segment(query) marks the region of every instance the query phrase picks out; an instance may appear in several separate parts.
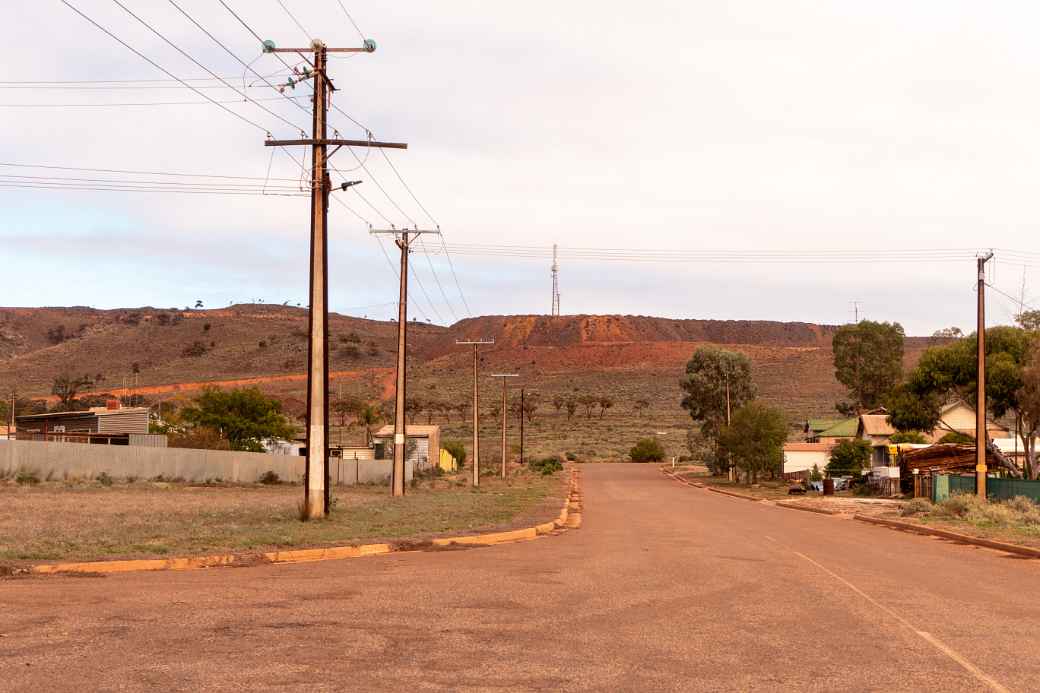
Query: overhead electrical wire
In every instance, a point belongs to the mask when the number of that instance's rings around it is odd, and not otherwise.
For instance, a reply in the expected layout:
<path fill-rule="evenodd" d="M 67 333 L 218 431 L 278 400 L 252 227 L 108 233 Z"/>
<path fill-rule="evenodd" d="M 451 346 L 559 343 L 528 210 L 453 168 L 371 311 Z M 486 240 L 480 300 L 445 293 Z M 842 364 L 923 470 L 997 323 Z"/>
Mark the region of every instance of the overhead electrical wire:
<path fill-rule="evenodd" d="M 215 101 L 162 101 L 158 102 L 120 102 L 98 103 L 42 103 L 0 104 L 0 108 L 110 108 L 133 107 L 147 107 L 177 105 L 210 105 Z M 250 100 L 238 99 L 216 101 L 215 103 L 225 104 L 248 103 Z M 275 101 L 280 101 L 280 98 L 264 97 L 266 98 L 253 99 L 254 102 Z M 289 97 L 293 98 L 309 98 L 307 97 Z"/>
<path fill-rule="evenodd" d="M 163 73 L 187 87 L 215 105 L 219 107 L 238 119 L 268 134 L 268 129 L 261 125 L 211 98 L 201 91 L 183 80 L 147 56 L 131 46 L 106 28 L 87 15 L 67 0 L 60 1 L 91 24 Z"/>
<path fill-rule="evenodd" d="M 150 31 L 193 63 L 216 79 L 221 79 L 218 75 L 181 48 L 123 4 L 120 0 L 111 0 L 118 6 Z M 251 101 L 268 114 L 297 130 L 302 130 L 299 125 L 289 120 L 272 110 L 254 101 L 243 91 L 222 80 L 227 87 L 237 92 L 244 98 Z"/>
<path fill-rule="evenodd" d="M 347 9 L 342 0 L 336 0 L 339 6 L 362 40 L 363 42 L 366 38 L 364 34 Z"/>
<path fill-rule="evenodd" d="M 237 180 L 248 180 L 263 181 L 267 180 L 296 181 L 296 178 L 276 178 L 214 174 L 160 171 L 102 168 L 93 168 L 38 164 L 30 164 L 7 162 L 0 162 L 0 166 L 8 167 L 71 171 L 144 175 L 153 175 L 181 177 L 211 178 Z"/>

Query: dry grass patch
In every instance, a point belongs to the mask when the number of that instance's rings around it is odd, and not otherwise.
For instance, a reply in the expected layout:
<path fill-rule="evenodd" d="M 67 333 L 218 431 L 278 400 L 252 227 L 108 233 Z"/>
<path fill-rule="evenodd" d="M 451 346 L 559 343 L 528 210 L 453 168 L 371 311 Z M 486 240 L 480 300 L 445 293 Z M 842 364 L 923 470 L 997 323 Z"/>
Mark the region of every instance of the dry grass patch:
<path fill-rule="evenodd" d="M 985 502 L 971 494 L 956 494 L 937 504 L 932 504 L 929 500 L 918 498 L 906 503 L 900 511 L 903 520 L 946 529 L 983 538 L 1040 547 L 1040 506 L 1029 499 L 1021 496 L 1004 502 L 993 501 Z"/>
<path fill-rule="evenodd" d="M 444 534 L 505 529 L 542 522 L 556 513 L 566 492 L 565 473 L 544 477 L 522 472 L 507 481 L 485 477 L 480 488 L 440 481 L 435 490 L 429 483 L 410 490 L 404 498 L 392 498 L 385 487 L 336 488 L 335 505 L 329 519 L 300 523 L 296 509 L 304 490 L 299 486 L 196 486 L 146 483 L 72 486 L 48 482 L 34 486 L 0 485 L 0 561 L 85 560 L 195 555 L 228 551 L 252 551 L 365 543 L 421 540 Z"/>

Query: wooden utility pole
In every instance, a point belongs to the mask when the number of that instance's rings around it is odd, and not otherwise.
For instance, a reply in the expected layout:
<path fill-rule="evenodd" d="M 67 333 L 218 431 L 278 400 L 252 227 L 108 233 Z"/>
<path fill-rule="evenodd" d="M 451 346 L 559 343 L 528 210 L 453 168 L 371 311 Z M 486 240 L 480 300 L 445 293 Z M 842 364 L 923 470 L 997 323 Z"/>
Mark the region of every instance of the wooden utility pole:
<path fill-rule="evenodd" d="M 507 378 L 515 377 L 519 377 L 519 374 L 492 374 L 492 377 L 502 378 L 502 394 L 501 417 L 502 421 L 501 444 L 501 452 L 502 456 L 501 465 L 501 475 L 504 480 L 507 476 Z M 523 412 L 521 407 L 521 420 L 523 416 Z"/>
<path fill-rule="evenodd" d="M 326 71 L 327 53 L 372 53 L 376 43 L 367 39 L 361 48 L 330 48 L 316 38 L 308 48 L 277 48 L 272 41 L 264 41 L 264 53 L 295 53 L 307 59 L 305 54 L 312 54 L 310 61 L 314 68 L 305 72 L 303 79 L 314 79 L 312 139 L 266 140 L 265 146 L 282 146 L 299 145 L 312 147 L 309 320 L 309 333 L 306 426 L 307 434 L 307 461 L 305 469 L 305 518 L 322 518 L 328 513 L 330 492 L 328 474 L 328 398 L 329 380 L 328 357 L 328 246 L 327 223 L 328 198 L 331 188 L 327 165 L 328 159 L 342 146 L 407 148 L 406 144 L 376 142 L 369 140 L 327 139 L 326 110 L 331 94 L 335 89 Z M 326 150 L 329 144 L 337 147 L 330 155 Z"/>
<path fill-rule="evenodd" d="M 11 400 L 9 414 L 8 439 L 14 439 L 15 437 L 16 418 L 15 411 L 17 400 L 17 392 L 14 390 L 11 391 Z"/>
<path fill-rule="evenodd" d="M 393 463 L 391 481 L 392 496 L 403 496 L 405 492 L 406 423 L 405 412 L 406 387 L 407 329 L 408 261 L 411 243 L 415 237 L 425 233 L 440 234 L 439 230 L 384 230 L 372 229 L 371 234 L 392 234 L 396 236 L 395 241 L 401 252 L 399 275 L 398 348 L 397 354 L 394 433 Z"/>
<path fill-rule="evenodd" d="M 993 252 L 977 258 L 977 387 L 976 410 L 976 456 L 977 494 L 981 499 L 986 500 L 987 466 L 986 454 L 988 439 L 986 424 L 986 414 L 985 327 L 985 263 L 993 257 Z"/>
<path fill-rule="evenodd" d="M 495 340 L 478 339 L 480 340 L 456 340 L 456 345 L 472 345 L 473 349 L 473 424 L 473 487 L 479 487 L 479 382 L 478 369 L 479 361 L 478 348 L 482 345 L 493 345 Z"/>
<path fill-rule="evenodd" d="M 525 408 L 526 388 L 522 388 L 521 392 L 519 417 L 520 433 L 520 463 L 524 465 L 525 459 L 524 455 L 525 439 Z"/>

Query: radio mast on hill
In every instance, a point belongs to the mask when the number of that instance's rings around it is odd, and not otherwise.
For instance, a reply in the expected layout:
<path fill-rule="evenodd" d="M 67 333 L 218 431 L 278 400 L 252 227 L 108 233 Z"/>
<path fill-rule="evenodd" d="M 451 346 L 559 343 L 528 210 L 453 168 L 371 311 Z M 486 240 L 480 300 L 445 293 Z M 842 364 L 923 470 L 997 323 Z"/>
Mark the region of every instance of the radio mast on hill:
<path fill-rule="evenodd" d="M 552 310 L 551 315 L 557 318 L 560 314 L 560 300 L 558 276 L 559 270 L 557 255 L 557 245 L 553 244 L 553 261 L 551 269 L 552 279 Z"/>

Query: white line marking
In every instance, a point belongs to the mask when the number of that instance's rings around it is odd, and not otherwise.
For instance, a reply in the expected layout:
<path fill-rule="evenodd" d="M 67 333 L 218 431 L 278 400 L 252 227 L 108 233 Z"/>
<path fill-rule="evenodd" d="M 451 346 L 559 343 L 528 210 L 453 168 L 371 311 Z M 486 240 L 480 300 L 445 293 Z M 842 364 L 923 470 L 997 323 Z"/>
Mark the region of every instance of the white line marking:
<path fill-rule="evenodd" d="M 850 582 L 811 558 L 799 552 L 793 553 L 807 561 L 845 585 L 875 606 L 889 615 L 903 626 L 917 635 L 954 661 L 980 681 L 993 690 L 1002 693 L 1010 693 L 1009 689 L 990 677 L 961 655 L 934 636 L 929 633 L 918 630 L 908 621 L 888 607 L 878 602 Z"/>

